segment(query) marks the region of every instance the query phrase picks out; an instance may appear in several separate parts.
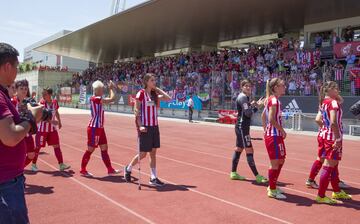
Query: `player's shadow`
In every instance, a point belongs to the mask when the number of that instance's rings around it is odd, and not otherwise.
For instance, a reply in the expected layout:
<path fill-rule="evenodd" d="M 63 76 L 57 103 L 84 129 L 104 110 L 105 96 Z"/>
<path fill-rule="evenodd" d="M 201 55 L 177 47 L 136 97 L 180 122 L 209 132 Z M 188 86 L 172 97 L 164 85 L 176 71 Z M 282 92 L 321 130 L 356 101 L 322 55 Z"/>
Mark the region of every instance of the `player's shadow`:
<path fill-rule="evenodd" d="M 360 210 L 360 201 L 350 200 L 344 200 L 342 204 L 337 204 L 333 206 L 339 207 L 352 208 L 350 209 Z"/>
<path fill-rule="evenodd" d="M 360 189 L 358 188 L 351 187 L 348 189 L 344 190 L 345 192 L 351 195 L 359 195 L 360 193 Z"/>
<path fill-rule="evenodd" d="M 112 176 L 96 177 L 87 177 L 87 178 L 96 180 L 104 182 L 119 183 L 125 183 L 125 181 L 121 175 L 117 175 L 119 176 Z"/>
<path fill-rule="evenodd" d="M 25 184 L 25 194 L 29 195 L 36 194 L 50 194 L 54 193 L 53 188 L 55 187 L 51 186 L 44 186 L 28 184 Z"/>
<path fill-rule="evenodd" d="M 65 178 L 74 177 L 72 176 L 76 173 L 72 170 L 60 171 L 46 171 L 40 170 L 36 172 L 31 171 L 29 170 L 25 170 L 24 172 L 25 174 L 30 176 L 32 175 L 36 175 L 37 173 L 41 173 L 54 176 L 55 177 L 67 177 Z"/>
<path fill-rule="evenodd" d="M 284 202 L 296 204 L 296 206 L 301 206 L 308 207 L 312 206 L 315 202 L 315 198 L 313 199 L 312 199 L 305 197 L 293 194 L 286 193 L 283 194 L 287 197 L 287 198 L 283 200 Z"/>
<path fill-rule="evenodd" d="M 191 189 L 197 188 L 195 187 L 197 186 L 185 185 L 178 185 L 166 183 L 165 185 L 160 187 L 156 186 L 148 185 L 150 184 L 141 184 L 142 190 L 147 191 L 168 192 L 177 191 L 188 191 Z M 133 183 L 137 185 L 139 184 L 136 182 L 131 182 Z"/>
<path fill-rule="evenodd" d="M 256 180 L 250 180 L 246 179 L 248 180 L 243 180 L 249 182 L 254 185 L 260 186 L 264 186 L 268 187 L 268 183 L 257 183 Z M 277 186 L 284 187 L 295 185 L 293 183 L 279 182 L 277 182 Z"/>
<path fill-rule="evenodd" d="M 342 201 L 341 200 L 339 204 L 331 205 L 327 205 L 317 204 L 315 200 L 315 196 L 314 198 L 308 198 L 301 196 L 293 194 L 285 193 L 286 197 L 287 197 L 284 201 L 284 202 L 296 204 L 298 206 L 302 206 L 309 207 L 314 205 L 325 206 L 333 206 L 340 207 L 351 208 L 356 210 L 360 210 L 360 201 L 350 200 L 346 200 Z"/>

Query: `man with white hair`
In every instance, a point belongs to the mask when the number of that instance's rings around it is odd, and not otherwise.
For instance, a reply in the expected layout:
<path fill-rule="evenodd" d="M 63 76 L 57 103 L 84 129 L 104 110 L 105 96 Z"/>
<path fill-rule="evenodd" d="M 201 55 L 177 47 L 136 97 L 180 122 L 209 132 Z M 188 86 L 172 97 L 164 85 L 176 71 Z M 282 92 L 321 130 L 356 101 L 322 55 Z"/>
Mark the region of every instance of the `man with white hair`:
<path fill-rule="evenodd" d="M 86 167 L 90 159 L 91 155 L 98 146 L 100 147 L 102 159 L 108 171 L 108 175 L 114 175 L 119 173 L 120 171 L 113 168 L 111 164 L 110 158 L 108 152 L 108 148 L 106 135 L 104 129 L 104 111 L 103 104 L 108 104 L 115 101 L 115 85 L 111 80 L 109 83 L 109 87 L 110 97 L 103 97 L 104 93 L 104 85 L 101 81 L 97 80 L 92 84 L 93 90 L 93 96 L 90 97 L 91 111 L 91 118 L 87 128 L 88 140 L 88 148 L 84 154 L 82 159 L 80 172 L 82 176 L 88 177 L 92 177 L 93 175 L 87 171 Z"/>

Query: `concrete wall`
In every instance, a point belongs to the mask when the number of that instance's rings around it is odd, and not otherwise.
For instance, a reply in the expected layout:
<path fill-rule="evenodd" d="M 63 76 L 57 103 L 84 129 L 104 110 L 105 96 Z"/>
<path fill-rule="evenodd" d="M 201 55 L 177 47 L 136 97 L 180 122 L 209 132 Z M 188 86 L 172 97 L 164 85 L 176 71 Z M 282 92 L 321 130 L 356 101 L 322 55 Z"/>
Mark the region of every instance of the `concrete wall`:
<path fill-rule="evenodd" d="M 36 92 L 37 94 L 37 101 L 40 98 L 42 89 L 46 87 L 50 87 L 54 89 L 55 92 L 57 90 L 56 86 L 59 84 L 63 84 L 64 82 L 71 81 L 73 73 L 71 72 L 62 72 L 44 71 L 40 71 L 34 70 L 36 71 L 32 71 L 24 73 L 18 74 L 16 80 L 27 79 L 29 82 L 30 92 Z"/>
<path fill-rule="evenodd" d="M 61 66 L 64 67 L 68 67 L 69 71 L 78 72 L 85 70 L 88 68 L 89 68 L 89 62 L 87 61 L 82 60 L 68 57 L 62 56 L 61 62 Z"/>
<path fill-rule="evenodd" d="M 29 85 L 30 93 L 35 92 L 37 93 L 38 91 L 39 80 L 38 75 L 38 71 L 32 71 L 24 73 L 19 73 L 16 78 L 16 80 L 21 80 L 26 79 L 29 83 Z"/>

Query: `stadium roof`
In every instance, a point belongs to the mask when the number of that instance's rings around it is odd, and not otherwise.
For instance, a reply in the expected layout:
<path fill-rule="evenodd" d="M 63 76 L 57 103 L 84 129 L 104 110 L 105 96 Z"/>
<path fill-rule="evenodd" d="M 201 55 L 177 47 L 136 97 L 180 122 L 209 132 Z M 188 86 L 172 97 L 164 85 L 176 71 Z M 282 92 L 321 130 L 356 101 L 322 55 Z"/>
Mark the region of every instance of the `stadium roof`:
<path fill-rule="evenodd" d="M 144 56 L 153 56 L 154 53 L 190 47 L 196 48 L 203 46 L 216 46 L 218 42 L 231 40 L 267 34 L 280 33 L 286 31 L 297 31 L 303 28 L 304 24 L 308 24 L 355 16 L 359 15 L 360 7 L 359 0 L 320 0 L 314 1 L 306 0 L 193 0 L 151 0 L 88 26 L 57 39 L 37 48 L 35 50 L 97 62 L 112 62 L 117 59 Z"/>

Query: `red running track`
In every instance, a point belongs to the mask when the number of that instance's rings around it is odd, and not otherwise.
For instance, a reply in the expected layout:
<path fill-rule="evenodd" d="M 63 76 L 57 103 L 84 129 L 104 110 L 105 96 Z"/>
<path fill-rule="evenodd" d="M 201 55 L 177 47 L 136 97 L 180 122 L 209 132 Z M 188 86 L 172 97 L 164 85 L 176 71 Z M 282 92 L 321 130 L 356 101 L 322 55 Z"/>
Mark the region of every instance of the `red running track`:
<path fill-rule="evenodd" d="M 286 143 L 288 156 L 279 180 L 288 198 L 283 202 L 266 197 L 266 185 L 256 185 L 243 153 L 238 169 L 239 173 L 247 177 L 248 181 L 230 181 L 228 177 L 235 138 L 234 129 L 229 127 L 160 120 L 161 148 L 158 152 L 158 176 L 168 184 L 164 187 L 156 189 L 148 185 L 149 171 L 148 159 L 142 160 L 142 191 L 137 190 L 137 180 L 132 184 L 125 183 L 122 176 L 107 177 L 105 167 L 102 162 L 99 150 L 94 153 L 87 169 L 94 174 L 95 178 L 83 178 L 78 173 L 83 152 L 86 148 L 86 129 L 89 115 L 63 115 L 63 128 L 60 132 L 60 139 L 65 162 L 72 166 L 72 170 L 65 172 L 58 172 L 55 156 L 52 149 L 48 147 L 39 158 L 38 166 L 41 171 L 36 174 L 27 171 L 26 198 L 32 223 L 88 223 L 259 223 L 359 223 L 360 215 L 360 166 L 359 141 L 344 141 L 344 157 L 340 165 L 340 177 L 354 187 L 348 191 L 353 195 L 353 200 L 336 206 L 320 205 L 313 203 L 317 190 L 307 189 L 304 185 L 311 165 L 316 155 L 316 137 L 289 134 Z M 124 116 L 106 115 L 106 129 L 109 145 L 109 153 L 115 168 L 122 169 L 136 153 L 136 134 L 133 118 Z M 263 141 L 253 141 L 257 166 L 260 173 L 266 176 L 269 161 Z M 253 131 L 251 137 L 261 137 L 261 132 Z M 138 178 L 137 170 L 134 166 L 133 177 Z"/>

